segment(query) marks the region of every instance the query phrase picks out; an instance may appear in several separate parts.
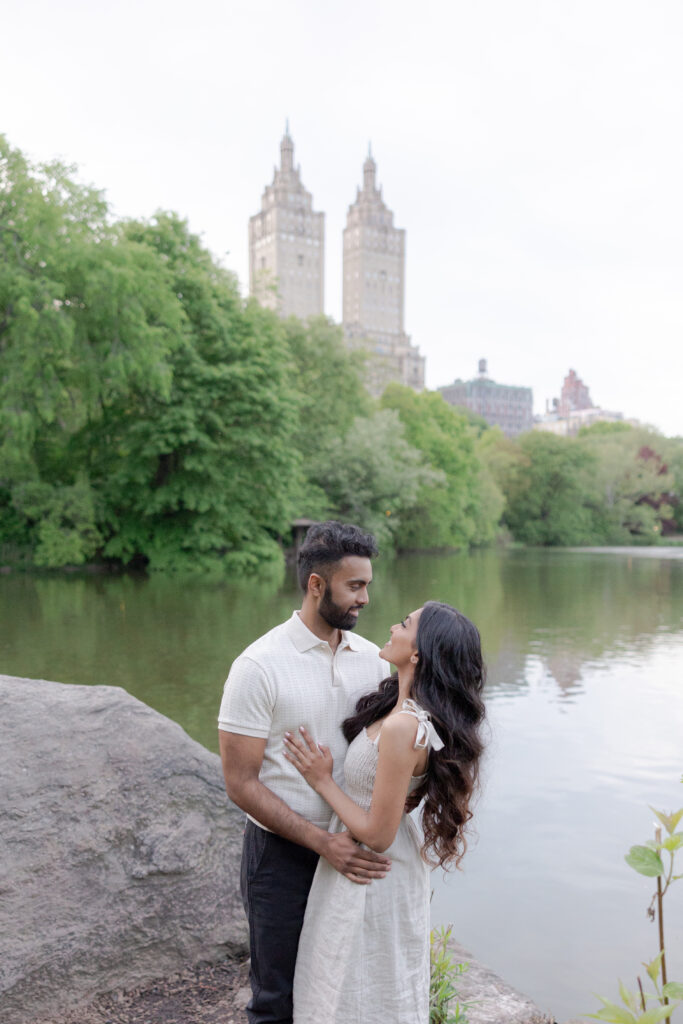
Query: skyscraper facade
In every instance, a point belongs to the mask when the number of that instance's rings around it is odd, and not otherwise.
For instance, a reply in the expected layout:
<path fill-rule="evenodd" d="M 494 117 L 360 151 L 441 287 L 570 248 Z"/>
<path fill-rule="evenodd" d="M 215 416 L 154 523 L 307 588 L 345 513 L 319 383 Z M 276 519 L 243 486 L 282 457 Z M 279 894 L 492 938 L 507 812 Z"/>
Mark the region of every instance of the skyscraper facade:
<path fill-rule="evenodd" d="M 324 214 L 313 210 L 312 195 L 302 185 L 299 167 L 294 165 L 294 145 L 287 126 L 280 147 L 280 167 L 274 169 L 273 183 L 264 189 L 259 212 L 249 219 L 249 237 L 250 294 L 256 296 L 261 304 L 277 310 L 283 316 L 295 315 L 302 318 L 324 313 Z"/>
<path fill-rule="evenodd" d="M 405 258 L 405 230 L 394 226 L 392 212 L 384 202 L 381 189 L 376 186 L 376 163 L 369 152 L 363 167 L 363 188 L 357 190 L 356 200 L 348 209 L 346 226 L 343 233 L 343 327 L 350 345 L 369 349 L 374 357 L 369 368 L 371 390 L 379 393 L 390 380 L 397 380 L 418 390 L 423 389 L 425 361 L 404 330 Z"/>

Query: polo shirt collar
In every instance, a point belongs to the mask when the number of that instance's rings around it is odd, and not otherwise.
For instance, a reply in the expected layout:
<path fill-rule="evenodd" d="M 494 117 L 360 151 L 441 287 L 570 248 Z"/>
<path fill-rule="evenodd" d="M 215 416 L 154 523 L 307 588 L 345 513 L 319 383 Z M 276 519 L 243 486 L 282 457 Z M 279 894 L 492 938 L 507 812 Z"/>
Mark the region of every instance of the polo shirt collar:
<path fill-rule="evenodd" d="M 301 619 L 299 611 L 295 609 L 288 623 L 288 632 L 296 648 L 302 653 L 320 645 L 323 641 L 310 630 Z M 357 638 L 350 631 L 342 630 L 339 649 L 348 648 L 356 653 L 361 649 Z"/>

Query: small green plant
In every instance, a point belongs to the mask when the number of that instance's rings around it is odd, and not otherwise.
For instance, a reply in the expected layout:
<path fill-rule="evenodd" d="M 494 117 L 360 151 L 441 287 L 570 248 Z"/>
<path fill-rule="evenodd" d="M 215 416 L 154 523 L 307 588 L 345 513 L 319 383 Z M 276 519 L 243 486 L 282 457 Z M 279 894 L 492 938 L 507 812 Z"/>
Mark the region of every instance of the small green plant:
<path fill-rule="evenodd" d="M 467 969 L 467 963 L 454 962 L 448 946 L 453 926 L 441 927 L 430 932 L 430 1011 L 429 1024 L 467 1024 L 466 1012 L 470 1004 L 457 999 L 458 994 L 454 983 Z"/>
<path fill-rule="evenodd" d="M 659 821 L 655 828 L 655 838 L 642 845 L 633 846 L 625 857 L 626 862 L 641 875 L 657 878 L 657 887 L 647 911 L 650 921 L 658 920 L 659 942 L 659 952 L 651 961 L 642 963 L 647 975 L 655 989 L 654 993 L 645 993 L 641 977 L 637 976 L 638 991 L 631 991 L 619 980 L 619 987 L 622 1006 L 598 995 L 604 1006 L 591 1017 L 612 1024 L 657 1024 L 664 1019 L 667 1023 L 683 999 L 683 984 L 668 981 L 664 937 L 663 899 L 674 881 L 683 878 L 683 874 L 674 875 L 675 854 L 683 845 L 683 833 L 675 829 L 683 817 L 683 808 L 669 814 L 651 808 Z M 663 839 L 662 826 L 668 835 Z M 669 862 L 665 868 L 666 854 Z"/>

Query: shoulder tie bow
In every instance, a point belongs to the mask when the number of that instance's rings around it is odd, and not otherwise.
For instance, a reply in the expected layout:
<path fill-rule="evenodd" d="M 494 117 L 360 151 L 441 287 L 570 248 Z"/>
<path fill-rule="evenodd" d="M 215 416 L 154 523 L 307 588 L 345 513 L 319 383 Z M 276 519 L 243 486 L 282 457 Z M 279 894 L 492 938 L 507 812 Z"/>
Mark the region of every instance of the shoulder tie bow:
<path fill-rule="evenodd" d="M 428 747 L 436 751 L 440 750 L 444 747 L 444 743 L 439 736 L 435 728 L 430 719 L 429 713 L 417 705 L 417 703 L 411 699 L 405 699 L 402 705 L 402 709 L 400 713 L 407 713 L 412 715 L 418 719 L 418 727 L 415 744 L 415 749 L 424 749 Z"/>

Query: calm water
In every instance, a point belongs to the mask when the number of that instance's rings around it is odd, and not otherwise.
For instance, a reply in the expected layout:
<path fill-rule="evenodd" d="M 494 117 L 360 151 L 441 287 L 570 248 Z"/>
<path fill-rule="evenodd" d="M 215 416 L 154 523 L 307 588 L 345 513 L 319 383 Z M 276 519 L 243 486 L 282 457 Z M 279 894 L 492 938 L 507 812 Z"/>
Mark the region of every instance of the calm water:
<path fill-rule="evenodd" d="M 656 952 L 656 933 L 644 914 L 654 885 L 624 865 L 623 853 L 652 834 L 650 804 L 670 810 L 683 801 L 683 588 L 683 560 L 555 551 L 489 552 L 470 555 L 408 557 L 376 566 L 371 606 L 362 614 L 360 632 L 383 645 L 389 625 L 430 597 L 450 601 L 471 617 L 481 628 L 489 670 L 487 691 L 490 736 L 484 790 L 476 815 L 478 837 L 459 872 L 444 880 L 434 875 L 433 923 L 453 923 L 459 940 L 560 1020 L 596 1010 L 592 992 L 615 996 L 617 976 L 632 984 L 641 962 Z M 178 582 L 172 579 L 0 577 L 0 672 L 74 683 L 118 685 L 182 724 L 193 737 L 216 751 L 215 719 L 225 676 L 233 658 L 249 641 L 289 615 L 299 598 L 292 580 L 276 591 L 268 586 Z M 683 980 L 683 881 L 671 893 L 667 922 L 670 978 Z"/>

